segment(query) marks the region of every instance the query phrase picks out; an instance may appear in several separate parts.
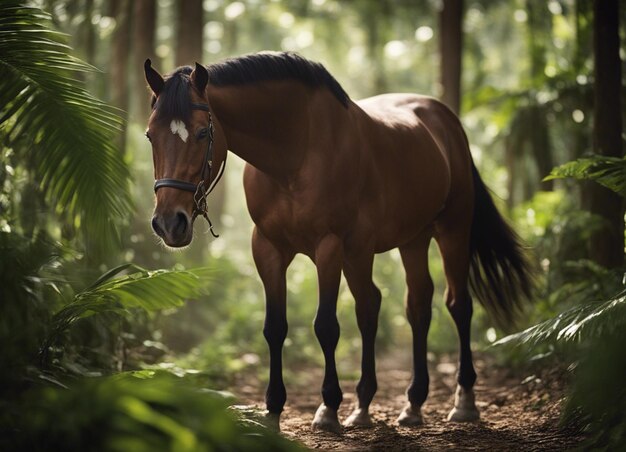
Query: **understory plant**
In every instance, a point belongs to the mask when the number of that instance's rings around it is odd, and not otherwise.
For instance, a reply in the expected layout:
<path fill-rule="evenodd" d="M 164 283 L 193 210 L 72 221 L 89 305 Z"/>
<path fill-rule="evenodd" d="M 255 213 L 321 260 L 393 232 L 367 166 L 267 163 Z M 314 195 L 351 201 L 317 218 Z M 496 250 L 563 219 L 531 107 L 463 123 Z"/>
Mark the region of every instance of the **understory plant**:
<path fill-rule="evenodd" d="M 560 355 L 570 363 L 569 367 L 573 372 L 573 379 L 563 411 L 563 421 L 581 424 L 588 437 L 584 447 L 606 450 L 618 450 L 626 441 L 626 347 L 626 287 L 625 268 L 605 269 L 590 261 L 578 260 L 564 263 L 571 270 L 583 270 L 574 281 L 565 281 L 560 289 L 552 294 L 556 306 L 565 306 L 564 310 L 551 318 L 540 322 L 520 332 L 500 339 L 495 345 L 514 344 L 532 353 L 539 354 L 547 349 L 561 351 Z M 593 156 L 571 162 L 556 168 L 551 173 L 550 178 L 569 177 L 596 182 L 618 193 L 622 198 L 626 197 L 626 159 Z"/>

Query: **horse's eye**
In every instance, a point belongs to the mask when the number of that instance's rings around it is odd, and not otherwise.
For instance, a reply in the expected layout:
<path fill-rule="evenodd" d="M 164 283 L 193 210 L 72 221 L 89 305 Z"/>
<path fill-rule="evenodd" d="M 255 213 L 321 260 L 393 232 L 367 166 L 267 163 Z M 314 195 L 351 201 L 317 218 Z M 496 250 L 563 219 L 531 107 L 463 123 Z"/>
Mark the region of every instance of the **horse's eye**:
<path fill-rule="evenodd" d="M 145 135 L 148 140 L 149 141 L 151 142 L 152 141 L 150 135 L 148 131 L 147 132 L 146 130 Z"/>
<path fill-rule="evenodd" d="M 203 128 L 199 130 L 197 134 L 197 139 L 200 140 L 206 138 L 208 134 L 208 128 Z"/>

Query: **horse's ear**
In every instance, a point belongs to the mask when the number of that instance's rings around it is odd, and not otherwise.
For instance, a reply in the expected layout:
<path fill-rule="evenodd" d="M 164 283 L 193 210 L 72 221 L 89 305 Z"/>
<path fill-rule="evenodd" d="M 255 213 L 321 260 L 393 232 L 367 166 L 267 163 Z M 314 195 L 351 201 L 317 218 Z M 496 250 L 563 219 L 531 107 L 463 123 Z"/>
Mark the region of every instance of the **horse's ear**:
<path fill-rule="evenodd" d="M 203 94 L 207 85 L 208 81 L 208 72 L 206 68 L 200 64 L 196 62 L 195 64 L 195 68 L 190 76 L 192 82 L 198 91 Z"/>
<path fill-rule="evenodd" d="M 151 60 L 147 58 L 144 64 L 145 77 L 148 84 L 155 95 L 158 96 L 162 90 L 164 85 L 164 79 L 156 70 L 151 67 Z"/>

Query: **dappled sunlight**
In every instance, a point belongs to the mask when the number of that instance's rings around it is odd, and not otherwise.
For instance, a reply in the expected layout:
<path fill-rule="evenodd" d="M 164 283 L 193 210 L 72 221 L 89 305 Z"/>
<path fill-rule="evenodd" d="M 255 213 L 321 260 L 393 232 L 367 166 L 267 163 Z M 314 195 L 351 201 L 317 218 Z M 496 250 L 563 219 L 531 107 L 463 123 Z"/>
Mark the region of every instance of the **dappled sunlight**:
<path fill-rule="evenodd" d="M 0 450 L 288 450 L 425 450 L 459 448 L 487 450 L 619 449 L 626 442 L 624 210 L 626 191 L 621 68 L 626 57 L 625 3 L 614 0 L 550 0 L 545 2 L 205 0 L 31 1 L 5 0 L 0 6 L 0 273 Z M 191 227 L 184 211 L 172 214 L 174 236 L 194 239 L 184 247 L 169 247 L 150 227 L 155 208 L 155 178 L 188 180 L 180 206 L 219 180 L 205 207 L 219 237 L 214 237 L 200 214 Z M 183 65 L 179 91 L 164 103 L 168 74 Z M 221 65 L 217 62 L 269 49 L 274 58 Z M 242 178 L 247 164 L 254 166 L 265 182 L 247 180 L 248 207 Z M 446 423 L 458 392 L 457 408 L 474 422 Z M 267 235 L 252 249 L 253 214 Z M 230 146 L 222 179 L 212 166 Z M 285 293 L 287 332 L 284 344 L 280 310 Z M 321 401 L 324 425 L 310 426 Z M 387 93 L 406 93 L 391 97 L 359 103 L 362 99 Z M 407 93 L 441 99 L 445 106 Z M 283 276 L 283 262 L 297 252 Z M 281 371 L 288 397 L 283 405 Z M 206 211 L 197 197 L 195 214 Z"/>

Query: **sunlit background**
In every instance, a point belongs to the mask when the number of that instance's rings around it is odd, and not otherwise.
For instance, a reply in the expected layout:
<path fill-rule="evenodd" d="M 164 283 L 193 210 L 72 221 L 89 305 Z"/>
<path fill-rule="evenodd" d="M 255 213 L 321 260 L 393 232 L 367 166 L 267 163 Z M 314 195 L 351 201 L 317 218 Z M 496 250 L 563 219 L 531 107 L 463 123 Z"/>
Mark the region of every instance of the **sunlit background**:
<path fill-rule="evenodd" d="M 87 75 L 86 84 L 97 96 L 122 108 L 126 121 L 124 158 L 132 168 L 134 212 L 122 235 L 123 247 L 118 258 L 150 268 L 187 268 L 210 265 L 219 271 L 208 298 L 159 316 L 151 338 L 166 350 L 191 353 L 200 369 L 224 358 L 209 355 L 220 352 L 238 365 L 242 355 L 256 364 L 250 353 L 266 356 L 261 330 L 264 312 L 262 290 L 253 265 L 249 246 L 252 224 L 247 213 L 241 181 L 244 163 L 231 152 L 224 178 L 211 203 L 210 214 L 217 220 L 218 239 L 212 239 L 203 222 L 196 222 L 192 247 L 179 252 L 166 251 L 149 227 L 153 204 L 151 147 L 144 136 L 149 95 L 143 76 L 143 60 L 151 56 L 154 66 L 165 74 L 180 64 L 192 64 L 197 57 L 204 65 L 237 55 L 264 50 L 295 51 L 326 66 L 354 100 L 385 92 L 413 92 L 441 96 L 438 24 L 440 1 L 235 1 L 208 0 L 181 5 L 171 0 L 153 2 L 93 1 L 84 2 L 60 1 L 34 2 L 51 13 L 54 25 L 68 34 L 69 44 L 79 56 L 103 71 Z M 559 216 L 559 207 L 575 201 L 564 192 L 577 190 L 557 182 L 555 190 L 538 192 L 553 185 L 540 182 L 552 167 L 581 155 L 590 148 L 589 42 L 582 39 L 591 32 L 579 2 L 552 0 L 541 6 L 520 1 L 467 2 L 463 26 L 461 119 L 469 136 L 473 156 L 498 203 L 531 245 L 546 235 L 546 228 Z M 288 273 L 290 335 L 286 345 L 286 366 L 303 357 L 321 362 L 321 356 L 311 326 L 316 306 L 316 280 L 313 263 L 298 255 Z M 376 258 L 375 279 L 384 295 L 378 349 L 409 347 L 410 333 L 404 314 L 404 273 L 396 250 Z M 435 245 L 431 248 L 431 271 L 436 284 L 434 315 L 428 344 L 432 352 L 456 351 L 456 333 L 441 300 L 445 284 Z M 340 371 L 353 373 L 361 344 L 353 312 L 353 299 L 343 283 L 338 306 L 343 335 L 339 348 Z M 479 308 L 474 325 L 474 340 L 479 348 L 500 336 Z M 180 14 L 194 10 L 203 20 L 180 25 Z M 53 237 L 62 238 L 62 223 L 52 229 Z M 550 255 L 539 260 L 546 271 L 551 265 Z"/>
<path fill-rule="evenodd" d="M 264 314 L 263 290 L 249 252 L 252 224 L 245 205 L 241 175 L 245 162 L 229 153 L 225 176 L 211 197 L 209 211 L 220 237 L 214 240 L 201 220 L 196 223 L 191 247 L 174 252 L 165 249 L 150 228 L 154 199 L 151 147 L 144 135 L 149 111 L 149 92 L 143 77 L 143 62 L 148 57 L 162 74 L 196 61 L 207 65 L 228 57 L 264 50 L 293 51 L 323 64 L 354 100 L 386 92 L 409 92 L 441 97 L 441 0 L 247 0 L 243 1 L 105 0 L 46 0 L 28 2 L 50 13 L 50 27 L 66 34 L 64 39 L 74 55 L 98 69 L 77 75 L 92 95 L 115 107 L 124 121 L 114 141 L 130 170 L 132 206 L 117 227 L 119 240 L 98 245 L 86 230 L 87 218 L 50 198 L 32 154 L 21 154 L 16 143 L 2 148 L 0 231 L 31 238 L 44 235 L 55 243 L 54 266 L 45 269 L 58 277 L 53 288 L 37 269 L 27 284 L 43 284 L 35 313 L 48 320 L 101 274 L 126 262 L 148 269 L 195 269 L 208 266 L 206 291 L 181 306 L 169 306 L 149 313 L 133 309 L 77 320 L 65 338 L 68 347 L 52 350 L 59 355 L 55 365 L 67 375 L 107 375 L 116 370 L 165 369 L 201 377 L 213 388 L 227 388 L 240 372 L 252 373 L 263 382 L 267 379 L 268 355 L 262 333 Z M 520 329 L 592 300 L 607 300 L 621 289 L 621 269 L 608 270 L 589 259 L 589 237 L 601 227 L 589 210 L 588 186 L 570 178 L 542 181 L 554 167 L 591 155 L 594 111 L 592 2 L 581 0 L 497 0 L 465 0 L 463 13 L 460 117 L 469 138 L 472 155 L 499 208 L 527 243 L 539 272 L 535 304 L 520 320 Z M 317 304 L 317 282 L 313 263 L 298 255 L 288 272 L 288 310 L 289 336 L 285 344 L 286 384 L 297 383 L 300 369 L 324 363 L 312 326 Z M 374 279 L 384 295 L 377 344 L 378 356 L 400 356 L 397 367 L 409 370 L 411 336 L 404 312 L 405 283 L 399 253 L 395 250 L 376 257 Z M 429 360 L 457 351 L 456 331 L 442 301 L 445 280 L 435 244 L 430 249 L 430 268 L 436 287 L 429 341 Z M 360 342 L 352 297 L 343 281 L 337 306 L 342 334 L 337 353 L 340 377 L 358 378 Z M 475 350 L 485 350 L 505 334 L 476 303 L 472 339 Z M 518 349 L 495 355 L 508 363 L 519 361 L 523 353 Z M 543 358 L 554 352 L 554 345 L 546 345 L 535 355 Z M 622 23 L 620 57 L 626 61 L 624 27 Z M 21 322 L 34 315 L 15 311 Z M 1 128 L 0 137 L 10 142 Z"/>

